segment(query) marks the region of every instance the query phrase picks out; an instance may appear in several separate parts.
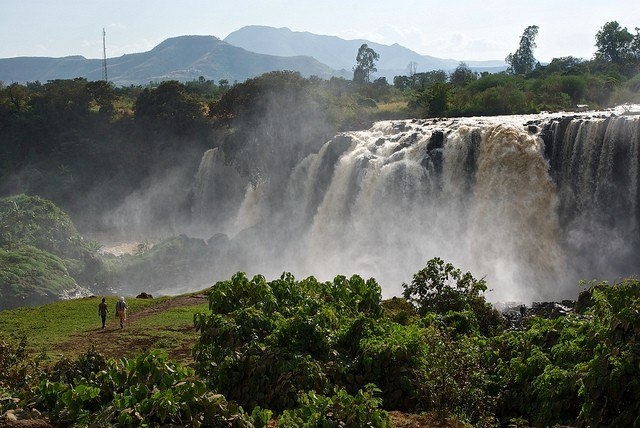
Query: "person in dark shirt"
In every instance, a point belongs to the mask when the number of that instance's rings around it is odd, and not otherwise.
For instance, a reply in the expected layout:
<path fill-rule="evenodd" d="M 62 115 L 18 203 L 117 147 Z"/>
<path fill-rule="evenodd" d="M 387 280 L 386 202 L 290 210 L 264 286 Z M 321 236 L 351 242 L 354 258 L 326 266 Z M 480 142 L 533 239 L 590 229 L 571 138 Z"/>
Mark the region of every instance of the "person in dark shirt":
<path fill-rule="evenodd" d="M 102 298 L 102 300 L 98 307 L 98 312 L 102 322 L 102 329 L 105 329 L 106 319 L 108 311 L 108 308 L 106 303 L 105 302 L 105 298 Z"/>

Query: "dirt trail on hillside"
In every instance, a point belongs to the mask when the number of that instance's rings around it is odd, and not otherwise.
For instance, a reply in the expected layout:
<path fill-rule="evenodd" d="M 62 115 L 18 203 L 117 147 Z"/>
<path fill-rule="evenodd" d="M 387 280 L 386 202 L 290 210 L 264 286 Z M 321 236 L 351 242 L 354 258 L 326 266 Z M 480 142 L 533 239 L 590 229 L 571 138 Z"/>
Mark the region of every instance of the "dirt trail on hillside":
<path fill-rule="evenodd" d="M 136 312 L 129 313 L 123 329 L 120 328 L 119 321 L 115 316 L 113 309 L 110 308 L 105 329 L 101 329 L 99 319 L 97 320 L 95 329 L 72 335 L 69 339 L 57 345 L 56 350 L 65 355 L 79 355 L 89 350 L 93 347 L 101 354 L 107 358 L 134 357 L 150 348 L 158 338 L 152 334 L 137 322 L 142 319 L 174 308 L 199 305 L 206 302 L 206 296 L 201 294 L 174 297 Z M 190 362 L 192 342 L 188 344 L 182 344 L 168 353 L 171 358 L 182 363 Z M 164 328 L 168 330 L 187 332 L 193 332 L 195 341 L 195 330 L 192 324 Z"/>

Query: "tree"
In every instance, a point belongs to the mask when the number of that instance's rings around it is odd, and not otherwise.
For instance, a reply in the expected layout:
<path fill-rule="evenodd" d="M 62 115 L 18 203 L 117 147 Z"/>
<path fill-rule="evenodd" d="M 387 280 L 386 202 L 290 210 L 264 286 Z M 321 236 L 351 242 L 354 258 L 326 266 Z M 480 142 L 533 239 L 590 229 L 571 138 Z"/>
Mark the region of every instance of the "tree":
<path fill-rule="evenodd" d="M 434 70 L 426 72 L 418 73 L 413 77 L 414 85 L 421 88 L 425 88 L 437 84 L 442 83 L 446 83 L 447 79 L 447 73 L 442 70 Z"/>
<path fill-rule="evenodd" d="M 486 335 L 502 327 L 502 317 L 491 305 L 487 303 L 483 295 L 487 288 L 485 280 L 474 278 L 470 272 L 464 273 L 459 269 L 437 257 L 428 261 L 426 267 L 414 274 L 411 284 L 403 283 L 403 297 L 415 305 L 419 315 L 423 316 L 428 313 L 446 315 L 452 312 L 471 310 L 475 315 L 480 327 L 481 333 Z"/>
<path fill-rule="evenodd" d="M 538 26 L 533 25 L 528 27 L 525 29 L 521 38 L 519 47 L 515 53 L 510 53 L 505 60 L 509 65 L 508 72 L 511 74 L 519 74 L 524 75 L 536 69 L 540 65 L 533 55 L 533 51 L 536 47 L 535 38 L 538 32 Z"/>
<path fill-rule="evenodd" d="M 116 99 L 116 96 L 112 86 L 107 82 L 101 80 L 99 81 L 95 81 L 87 82 L 86 89 L 99 108 L 100 113 L 108 117 L 110 117 L 115 111 L 113 103 Z"/>
<path fill-rule="evenodd" d="M 587 74 L 589 70 L 589 65 L 587 61 L 571 56 L 566 56 L 568 57 L 553 58 L 550 64 L 543 68 L 546 74 L 550 74 L 554 73 L 566 75 L 574 75 Z"/>
<path fill-rule="evenodd" d="M 170 128 L 178 135 L 185 134 L 197 123 L 202 120 L 204 116 L 201 103 L 197 98 L 188 93 L 184 84 L 177 81 L 163 81 L 157 88 L 153 89 L 145 88 L 143 92 L 137 98 L 135 104 L 135 119 L 145 123 L 150 126 L 155 127 L 161 124 Z"/>
<path fill-rule="evenodd" d="M 596 44 L 597 50 L 595 54 L 595 58 L 615 65 L 622 71 L 630 75 L 636 72 L 636 67 L 640 62 L 640 28 L 636 28 L 636 35 L 631 34 L 626 28 L 621 28 L 617 21 L 612 21 L 607 23 L 596 33 Z"/>
<path fill-rule="evenodd" d="M 7 100 L 9 100 L 13 110 L 18 113 L 22 112 L 27 105 L 29 100 L 29 94 L 27 88 L 17 83 L 13 83 L 4 90 Z M 2 98 L 6 98 L 3 95 Z"/>
<path fill-rule="evenodd" d="M 469 82 L 477 79 L 477 74 L 471 70 L 465 62 L 460 62 L 456 69 L 451 73 L 449 78 L 450 82 L 456 86 L 463 86 Z"/>
<path fill-rule="evenodd" d="M 375 63 L 379 58 L 379 54 L 377 53 L 366 44 L 362 44 L 358 51 L 356 59 L 357 64 L 354 68 L 354 73 L 353 82 L 360 84 L 368 83 L 370 80 L 370 74 L 377 71 Z"/>

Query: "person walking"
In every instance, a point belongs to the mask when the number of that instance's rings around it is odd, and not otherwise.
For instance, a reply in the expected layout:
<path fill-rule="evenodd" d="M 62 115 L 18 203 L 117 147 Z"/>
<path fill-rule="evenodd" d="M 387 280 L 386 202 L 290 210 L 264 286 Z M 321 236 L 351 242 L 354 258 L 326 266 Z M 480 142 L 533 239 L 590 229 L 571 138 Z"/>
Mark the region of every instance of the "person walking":
<path fill-rule="evenodd" d="M 98 307 L 98 312 L 102 322 L 102 329 L 105 329 L 106 319 L 108 311 L 108 308 L 104 298 L 102 298 L 102 300 Z"/>
<path fill-rule="evenodd" d="M 123 328 L 124 324 L 124 322 L 126 319 L 126 315 L 128 306 L 127 305 L 124 297 L 120 297 L 119 301 L 117 302 L 116 303 L 116 315 L 119 319 L 120 323 L 120 328 Z"/>

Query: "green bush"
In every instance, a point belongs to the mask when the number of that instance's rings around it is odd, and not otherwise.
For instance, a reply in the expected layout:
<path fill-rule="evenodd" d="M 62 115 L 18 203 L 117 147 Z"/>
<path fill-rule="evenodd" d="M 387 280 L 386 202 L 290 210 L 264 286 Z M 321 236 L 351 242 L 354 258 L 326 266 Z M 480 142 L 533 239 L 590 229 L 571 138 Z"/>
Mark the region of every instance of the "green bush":
<path fill-rule="evenodd" d="M 422 408 L 436 412 L 442 421 L 448 415 L 457 415 L 459 419 L 472 423 L 476 426 L 494 426 L 496 400 L 485 353 L 487 345 L 485 340 L 477 337 L 453 336 L 447 331 L 435 326 L 429 326 L 424 333 L 425 345 L 420 366 L 414 372 L 413 383 Z"/>
<path fill-rule="evenodd" d="M 403 295 L 405 299 L 413 303 L 420 315 L 432 313 L 448 316 L 444 320 L 448 320 L 454 324 L 461 321 L 460 316 L 453 316 L 450 312 L 457 312 L 470 311 L 466 316 L 471 315 L 476 320 L 466 320 L 467 324 L 477 322 L 480 333 L 484 335 L 490 335 L 502 331 L 504 324 L 503 318 L 486 300 L 482 294 L 487 290 L 486 282 L 482 279 L 478 280 L 469 272 L 464 273 L 449 263 L 445 263 L 442 259 L 436 257 L 428 261 L 426 267 L 414 274 L 411 284 L 403 283 Z M 470 324 L 465 330 L 471 329 Z"/>
<path fill-rule="evenodd" d="M 640 403 L 637 398 L 640 397 L 640 281 L 636 279 L 627 279 L 613 285 L 603 282 L 593 285 L 590 290 L 594 304 L 585 314 L 591 318 L 591 330 L 586 332 L 593 351 L 592 358 L 586 363 L 579 393 L 583 401 L 579 419 L 585 424 L 593 426 L 636 426 L 640 424 Z"/>
<path fill-rule="evenodd" d="M 89 255 L 87 244 L 79 234 L 68 215 L 61 210 L 51 201 L 36 196 L 19 195 L 0 198 L 0 247 L 11 247 L 29 245 L 54 254 L 63 259 L 81 259 Z"/>
<path fill-rule="evenodd" d="M 79 283 L 92 283 L 101 266 L 101 262 L 96 253 L 98 247 L 95 242 L 87 241 L 78 233 L 69 216 L 50 201 L 39 197 L 23 195 L 0 198 L 0 309 L 28 304 L 35 305 L 57 300 L 61 292 L 74 288 Z"/>
<path fill-rule="evenodd" d="M 418 393 L 416 392 L 415 373 L 421 369 L 427 351 L 426 342 L 429 333 L 416 324 L 405 326 L 393 323 L 378 323 L 366 336 L 361 338 L 357 358 L 358 364 L 353 371 L 361 376 L 361 384 L 371 383 L 381 388 L 385 408 L 408 410 L 415 408 L 418 401 Z"/>
<path fill-rule="evenodd" d="M 270 412 L 257 409 L 249 416 L 237 405 L 229 402 L 221 395 L 209 391 L 203 382 L 194 379 L 193 371 L 168 360 L 164 354 L 150 351 L 134 359 L 108 360 L 102 370 L 94 351 L 79 359 L 74 365 L 90 372 L 72 374 L 70 370 L 64 370 L 60 380 L 43 379 L 38 386 L 34 405 L 39 410 L 46 413 L 52 422 L 60 426 L 186 426 L 265 427 L 270 417 Z"/>
<path fill-rule="evenodd" d="M 25 337 L 18 339 L 14 337 L 2 337 L 0 340 L 0 391 L 4 390 L 8 397 L 12 395 L 16 395 L 23 389 L 28 388 L 30 380 L 38 376 L 40 372 L 40 357 L 32 358 L 27 351 L 27 338 Z"/>
<path fill-rule="evenodd" d="M 498 417 L 504 422 L 514 418 L 523 417 L 537 426 L 576 424 L 587 426 L 633 426 L 639 423 L 640 408 L 636 398 L 640 395 L 640 364 L 640 346 L 637 333 L 640 329 L 640 281 L 628 279 L 612 285 L 605 282 L 592 284 L 581 296 L 581 313 L 551 320 L 534 317 L 525 331 L 510 331 L 493 339 L 492 346 L 495 350 L 496 373 L 501 383 L 497 411 Z"/>
<path fill-rule="evenodd" d="M 292 407 L 295 403 L 298 392 L 311 390 L 322 393 L 327 391 L 333 381 L 343 378 L 345 364 L 352 356 L 353 349 L 340 349 L 340 326 L 352 324 L 350 320 L 359 318 L 376 319 L 381 316 L 379 284 L 372 280 L 366 281 L 356 275 L 350 278 L 339 276 L 332 281 L 321 283 L 311 277 L 298 282 L 291 274 L 284 273 L 279 279 L 268 282 L 260 274 L 250 279 L 243 273 L 238 273 L 229 280 L 218 282 L 209 290 L 210 314 L 198 314 L 193 321 L 201 336 L 193 350 L 198 373 L 213 388 L 249 408 L 257 405 L 279 411 Z"/>
<path fill-rule="evenodd" d="M 29 305 L 35 305 L 47 303 L 58 299 L 61 293 L 77 286 L 76 282 L 69 274 L 64 262 L 57 256 L 31 246 L 24 246 L 11 249 L 0 248 L 0 310 Z"/>
<path fill-rule="evenodd" d="M 329 427 L 359 428 L 363 427 L 382 428 L 387 428 L 391 426 L 388 414 L 379 408 L 383 401 L 375 396 L 380 392 L 374 385 L 366 385 L 364 390 L 359 390 L 354 396 L 350 395 L 343 389 L 335 387 L 330 397 L 319 395 L 313 392 L 307 392 L 299 397 L 297 408 L 284 411 L 278 421 L 278 427 L 287 428 L 304 428 Z"/>

